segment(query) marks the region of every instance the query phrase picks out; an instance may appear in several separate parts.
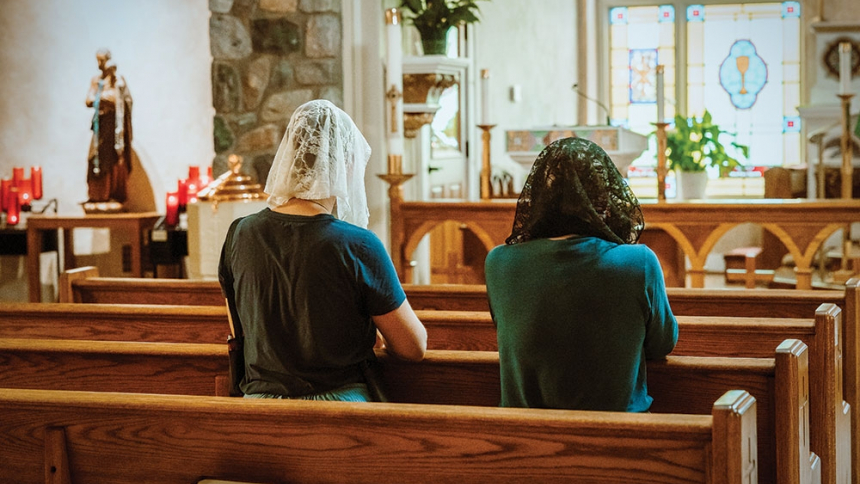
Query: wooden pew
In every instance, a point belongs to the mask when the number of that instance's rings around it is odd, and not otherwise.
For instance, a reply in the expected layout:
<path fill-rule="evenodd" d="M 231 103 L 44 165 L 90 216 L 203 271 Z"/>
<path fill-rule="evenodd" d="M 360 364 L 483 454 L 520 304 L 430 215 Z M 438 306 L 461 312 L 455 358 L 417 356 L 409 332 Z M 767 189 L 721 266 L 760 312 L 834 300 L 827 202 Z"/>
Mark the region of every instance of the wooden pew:
<path fill-rule="evenodd" d="M 174 306 L 115 304 L 51 304 L 29 303 L 0 303 L 0 338 L 73 339 L 116 341 L 202 343 L 214 344 L 225 343 L 229 330 L 226 306 Z"/>
<path fill-rule="evenodd" d="M 79 303 L 187 305 L 222 306 L 224 301 L 217 281 L 174 279 L 109 278 L 98 277 L 97 267 L 83 267 L 64 272 L 61 276 L 60 302 Z M 669 287 L 667 291 L 673 311 L 677 315 L 714 316 L 731 316 L 739 314 L 764 317 L 807 317 L 822 303 L 834 303 L 845 309 L 849 301 L 858 302 L 856 294 L 846 296 L 846 291 L 824 291 L 779 289 L 751 291 L 744 289 L 698 289 Z M 405 284 L 404 287 L 413 309 L 468 311 L 489 311 L 484 285 L 417 285 Z M 847 289 L 856 293 L 860 283 L 860 278 L 854 278 L 847 285 Z"/>
<path fill-rule="evenodd" d="M 0 388 L 209 395 L 226 395 L 227 360 L 224 345 L 197 345 L 88 341 L 0 339 Z M 793 398 L 787 388 L 807 386 L 802 383 L 807 377 L 788 370 L 793 383 L 775 383 L 783 371 L 777 368 L 780 360 L 768 359 L 670 356 L 667 360 L 649 362 L 649 393 L 656 399 L 651 411 L 658 413 L 707 414 L 713 401 L 729 389 L 745 389 L 758 400 L 758 449 L 762 482 L 772 482 L 776 472 L 776 429 L 786 428 L 780 419 L 801 418 L 801 413 L 775 414 L 781 400 Z M 462 405 L 494 407 L 498 405 L 500 391 L 498 354 L 493 352 L 429 351 L 425 361 L 418 363 L 401 362 L 380 352 L 381 373 L 391 401 L 399 403 Z M 789 353 L 803 360 L 799 365 L 805 375 L 808 367 L 806 345 L 794 340 L 779 346 L 777 353 Z M 822 459 L 823 466 L 836 464 Z M 777 396 L 777 389 L 787 392 Z M 792 446 L 802 443 L 792 441 Z"/>
<path fill-rule="evenodd" d="M 822 303 L 833 303 L 841 306 L 844 312 L 842 333 L 844 361 L 843 386 L 845 401 L 860 409 L 860 288 L 860 277 L 849 280 L 844 291 L 763 290 L 759 291 L 724 289 L 718 290 L 675 288 L 666 288 L 675 315 L 720 316 L 743 314 L 747 316 L 782 317 L 806 317 Z M 84 302 L 103 301 L 105 296 L 114 302 L 137 302 L 143 301 L 175 302 L 177 296 L 185 304 L 223 304 L 217 282 L 208 281 L 123 279 L 119 278 L 97 278 L 97 270 L 81 269 L 77 274 L 63 275 L 66 298 Z M 452 308 L 467 310 L 487 310 L 485 286 L 442 285 L 430 286 L 418 286 L 404 285 L 413 308 Z M 860 469 L 860 419 L 855 419 L 851 424 L 852 440 L 855 444 L 852 450 L 854 468 Z M 854 484 L 860 483 L 860 478 L 854 478 Z"/>
<path fill-rule="evenodd" d="M 680 317 L 680 339 L 674 355 L 766 357 L 773 353 L 765 348 L 773 348 L 785 338 L 801 339 L 813 348 L 811 360 L 813 393 L 812 406 L 814 419 L 813 448 L 827 464 L 844 458 L 837 458 L 837 451 L 851 447 L 850 407 L 843 400 L 841 383 L 841 353 L 838 340 L 839 308 L 832 304 L 821 306 L 814 320 L 771 320 L 747 318 Z M 124 340 L 146 338 L 150 341 L 158 341 L 157 336 L 162 335 L 170 341 L 198 342 L 208 327 L 211 338 L 223 340 L 226 330 L 226 317 L 224 308 L 204 307 L 199 308 L 77 304 L 65 305 L 22 304 L 0 307 L 1 329 L 7 326 L 14 327 L 7 334 L 0 330 L 0 336 L 68 338 L 74 337 Z M 464 347 L 471 349 L 495 349 L 495 330 L 488 313 L 477 312 L 422 311 L 418 314 L 428 327 L 431 348 Z M 203 385 L 188 393 L 210 395 L 211 389 Z M 194 310 L 208 321 L 208 326 L 194 319 Z M 155 354 L 146 357 L 157 358 L 163 365 L 167 359 Z M 835 472 L 836 466 L 825 466 L 825 478 L 831 469 Z M 134 386 L 122 391 L 143 391 Z M 175 324 L 170 320 L 176 314 Z M 187 333 L 192 337 L 182 338 Z M 118 324 L 114 318 L 122 319 Z"/>
<path fill-rule="evenodd" d="M 228 330 L 226 307 L 202 306 L 169 306 L 147 305 L 0 303 L 0 338 L 71 339 L 118 341 L 190 343 L 220 344 L 225 341 Z M 805 341 L 816 332 L 813 318 L 767 318 L 678 316 L 681 333 L 679 350 L 692 355 L 767 357 L 770 349 L 786 338 L 797 338 Z M 482 351 L 497 351 L 496 329 L 488 312 L 417 310 L 417 314 L 428 330 L 428 348 L 435 349 Z"/>
<path fill-rule="evenodd" d="M 14 478 L 17 484 L 98 482 L 107 484 L 132 482 L 191 483 L 207 478 L 260 482 L 374 484 L 388 482 L 432 483 L 445 482 L 493 483 L 647 482 L 739 484 L 756 481 L 756 401 L 744 391 L 731 391 L 718 398 L 707 415 L 639 415 L 620 413 L 399 404 L 249 400 L 208 397 L 0 389 L 0 428 L 5 444 L 0 446 L 1 478 Z"/>

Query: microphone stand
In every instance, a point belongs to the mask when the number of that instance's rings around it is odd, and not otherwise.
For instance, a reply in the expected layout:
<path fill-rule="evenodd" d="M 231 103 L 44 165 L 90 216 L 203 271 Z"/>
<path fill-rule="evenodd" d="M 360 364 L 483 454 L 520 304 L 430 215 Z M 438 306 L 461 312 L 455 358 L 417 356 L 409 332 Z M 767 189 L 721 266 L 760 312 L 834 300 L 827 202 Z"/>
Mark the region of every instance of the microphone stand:
<path fill-rule="evenodd" d="M 610 111 L 607 106 L 598 100 L 594 98 L 588 96 L 584 93 L 580 91 L 578 83 L 574 83 L 572 88 L 577 95 L 587 100 L 596 104 L 603 109 L 606 114 L 606 124 L 607 126 L 611 125 L 610 118 Z"/>

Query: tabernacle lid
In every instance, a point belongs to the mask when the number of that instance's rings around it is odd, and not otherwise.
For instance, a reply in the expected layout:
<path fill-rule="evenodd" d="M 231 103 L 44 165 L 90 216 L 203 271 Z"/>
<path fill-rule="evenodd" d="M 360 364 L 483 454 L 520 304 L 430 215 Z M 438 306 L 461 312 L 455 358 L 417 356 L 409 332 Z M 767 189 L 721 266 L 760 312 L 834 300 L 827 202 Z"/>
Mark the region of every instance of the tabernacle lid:
<path fill-rule="evenodd" d="M 268 195 L 263 190 L 260 184 L 256 183 L 252 176 L 240 172 L 243 157 L 233 154 L 228 157 L 229 170 L 197 193 L 197 200 L 202 201 L 211 201 L 214 205 L 226 201 L 248 201 L 266 199 Z"/>

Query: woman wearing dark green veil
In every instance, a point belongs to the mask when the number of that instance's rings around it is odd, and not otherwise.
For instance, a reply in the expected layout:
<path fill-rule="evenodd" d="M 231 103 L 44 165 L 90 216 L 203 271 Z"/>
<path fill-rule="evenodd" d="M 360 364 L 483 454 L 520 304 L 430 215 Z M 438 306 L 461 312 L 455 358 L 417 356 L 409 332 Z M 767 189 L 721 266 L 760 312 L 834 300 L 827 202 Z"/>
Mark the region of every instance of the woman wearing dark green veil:
<path fill-rule="evenodd" d="M 640 204 L 607 154 L 598 145 L 580 138 L 564 138 L 549 145 L 537 158 L 518 201 L 512 232 L 505 244 L 489 252 L 485 268 L 489 302 L 497 328 L 501 368 L 501 406 L 642 412 L 649 410 L 652 400 L 646 391 L 646 360 L 664 358 L 677 343 L 678 326 L 669 306 L 661 267 L 654 253 L 648 247 L 636 244 L 644 225 Z"/>

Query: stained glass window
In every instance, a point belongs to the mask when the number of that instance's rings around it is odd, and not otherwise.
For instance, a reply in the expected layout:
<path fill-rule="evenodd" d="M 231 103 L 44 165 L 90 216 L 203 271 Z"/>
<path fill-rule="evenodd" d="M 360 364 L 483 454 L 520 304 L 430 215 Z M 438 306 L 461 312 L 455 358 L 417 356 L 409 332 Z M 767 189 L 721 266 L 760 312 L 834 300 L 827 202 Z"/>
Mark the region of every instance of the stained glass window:
<path fill-rule="evenodd" d="M 750 160 L 743 160 L 752 165 L 778 165 L 799 163 L 801 150 L 800 121 L 797 108 L 800 103 L 800 3 L 796 1 L 728 4 L 676 3 L 679 7 L 677 14 L 673 5 L 642 5 L 646 0 L 632 0 L 633 5 L 608 8 L 609 72 L 611 123 L 644 134 L 652 133 L 656 119 L 655 67 L 659 64 L 665 65 L 665 121 L 671 121 L 676 111 L 688 117 L 699 116 L 707 109 L 721 128 L 738 135 L 736 141 L 750 146 Z M 653 165 L 657 156 L 653 146 L 634 165 Z M 676 25 L 679 21 L 680 38 L 675 39 Z M 687 54 L 675 57 L 679 51 Z"/>
<path fill-rule="evenodd" d="M 675 26 L 675 8 L 671 5 L 637 7 L 619 7 L 610 9 L 609 17 L 610 27 L 610 86 L 610 124 L 625 127 L 644 134 L 652 131 L 657 112 L 656 99 L 656 66 L 662 63 L 665 67 L 664 86 L 666 94 L 675 90 Z M 665 114 L 668 118 L 674 117 L 674 106 L 667 102 Z"/>
<path fill-rule="evenodd" d="M 800 103 L 800 4 L 793 2 L 707 5 L 692 5 L 687 8 L 687 111 L 690 116 L 700 116 L 706 108 L 723 129 L 737 134 L 737 142 L 750 145 L 750 164 L 767 165 L 799 164 L 801 151 L 800 124 L 797 108 Z"/>

